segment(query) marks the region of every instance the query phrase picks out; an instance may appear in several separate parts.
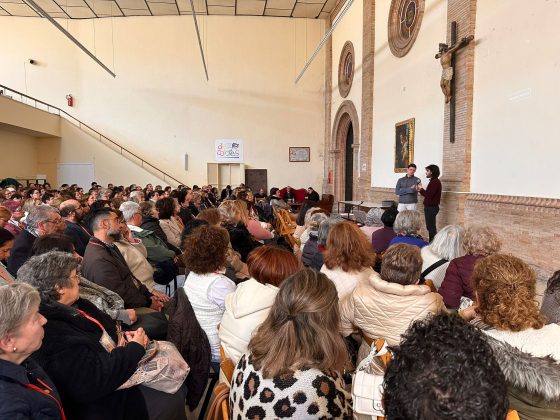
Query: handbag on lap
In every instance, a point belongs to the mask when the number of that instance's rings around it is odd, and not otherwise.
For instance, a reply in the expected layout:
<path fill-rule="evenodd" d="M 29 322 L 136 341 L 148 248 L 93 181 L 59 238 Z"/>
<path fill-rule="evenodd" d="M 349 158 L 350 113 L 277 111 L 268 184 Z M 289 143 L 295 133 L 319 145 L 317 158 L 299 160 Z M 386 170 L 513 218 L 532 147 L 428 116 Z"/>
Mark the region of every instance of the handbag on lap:
<path fill-rule="evenodd" d="M 136 370 L 130 378 L 117 389 L 123 389 L 138 385 L 143 385 L 166 393 L 173 394 L 182 386 L 190 370 L 190 368 L 177 349 L 171 342 L 165 341 L 151 341 L 148 345 L 145 355 L 140 361 Z"/>

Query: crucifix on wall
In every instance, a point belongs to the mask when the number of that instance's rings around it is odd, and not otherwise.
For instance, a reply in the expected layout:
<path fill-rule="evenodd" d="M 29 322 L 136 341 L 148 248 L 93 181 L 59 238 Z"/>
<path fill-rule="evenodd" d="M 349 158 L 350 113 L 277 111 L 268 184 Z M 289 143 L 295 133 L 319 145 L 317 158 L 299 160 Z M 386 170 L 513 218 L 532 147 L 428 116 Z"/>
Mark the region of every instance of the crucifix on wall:
<path fill-rule="evenodd" d="M 455 21 L 451 23 L 451 46 L 443 43 L 439 43 L 439 51 L 435 58 L 440 60 L 442 68 L 442 74 L 440 84 L 442 91 L 445 96 L 445 103 L 450 103 L 450 110 L 449 114 L 450 118 L 450 142 L 454 143 L 455 125 L 455 100 L 454 93 L 455 89 L 454 82 L 454 64 L 455 53 L 469 44 L 475 37 L 472 35 L 463 38 L 459 43 L 456 42 L 457 30 L 457 24 Z"/>

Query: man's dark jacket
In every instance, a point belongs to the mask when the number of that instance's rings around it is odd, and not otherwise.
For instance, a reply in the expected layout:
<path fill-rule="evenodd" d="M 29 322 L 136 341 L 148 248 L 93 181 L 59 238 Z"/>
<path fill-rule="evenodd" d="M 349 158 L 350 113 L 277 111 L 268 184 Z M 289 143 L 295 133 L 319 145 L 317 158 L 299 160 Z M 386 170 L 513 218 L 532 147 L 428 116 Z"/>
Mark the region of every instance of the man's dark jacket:
<path fill-rule="evenodd" d="M 71 238 L 74 245 L 76 251 L 79 255 L 83 257 L 90 238 L 91 237 L 87 231 L 83 227 L 78 224 L 69 221 L 65 221 L 66 227 L 64 234 Z"/>
<path fill-rule="evenodd" d="M 82 263 L 81 270 L 82 275 L 89 280 L 110 290 L 118 294 L 124 301 L 125 308 L 151 307 L 151 294 L 146 287 L 139 282 L 134 276 L 127 265 L 122 255 L 116 246 L 110 248 L 97 238 L 92 237 L 86 249 Z"/>
<path fill-rule="evenodd" d="M 210 367 L 211 351 L 209 342 L 206 334 L 200 326 L 190 302 L 183 290 L 179 289 L 175 294 L 167 312 L 170 318 L 167 337 L 169 341 L 173 342 L 191 369 L 185 383 L 188 390 L 186 400 L 188 406 L 193 410 L 198 404 L 206 388 L 208 379 L 208 374 Z"/>
<path fill-rule="evenodd" d="M 7 268 L 12 276 L 16 277 L 19 269 L 31 256 L 33 244 L 37 238 L 27 230 L 23 230 L 16 238 L 8 260 Z"/>

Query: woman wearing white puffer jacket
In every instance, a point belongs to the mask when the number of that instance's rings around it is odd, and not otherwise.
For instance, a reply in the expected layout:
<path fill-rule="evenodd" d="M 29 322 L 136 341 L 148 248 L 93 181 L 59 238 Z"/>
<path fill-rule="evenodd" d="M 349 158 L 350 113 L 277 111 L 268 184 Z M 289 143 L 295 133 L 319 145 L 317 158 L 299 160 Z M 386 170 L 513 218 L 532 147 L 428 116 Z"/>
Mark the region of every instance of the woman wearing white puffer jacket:
<path fill-rule="evenodd" d="M 438 313 L 445 310 L 442 297 L 438 293 L 432 292 L 428 285 L 418 285 L 422 264 L 422 260 L 419 247 L 407 244 L 396 244 L 388 249 L 384 254 L 380 277 L 376 274 L 369 277 L 368 282 L 358 285 L 353 292 L 340 302 L 341 324 L 341 329 L 343 336 L 347 336 L 354 332 L 359 331 L 364 337 L 358 356 L 358 363 L 369 353 L 368 339 L 384 338 L 390 346 L 399 345 L 401 335 L 407 330 L 412 321 L 426 317 L 429 313 Z"/>
<path fill-rule="evenodd" d="M 277 294 L 278 288 L 283 280 L 299 270 L 300 266 L 297 257 L 288 251 L 281 248 L 270 246 L 264 246 L 256 249 L 249 254 L 247 263 L 251 277 L 250 279 L 239 284 L 235 292 L 228 295 L 225 300 L 225 311 L 218 332 L 222 347 L 226 355 L 235 365 L 246 351 L 253 332 L 266 318 Z"/>

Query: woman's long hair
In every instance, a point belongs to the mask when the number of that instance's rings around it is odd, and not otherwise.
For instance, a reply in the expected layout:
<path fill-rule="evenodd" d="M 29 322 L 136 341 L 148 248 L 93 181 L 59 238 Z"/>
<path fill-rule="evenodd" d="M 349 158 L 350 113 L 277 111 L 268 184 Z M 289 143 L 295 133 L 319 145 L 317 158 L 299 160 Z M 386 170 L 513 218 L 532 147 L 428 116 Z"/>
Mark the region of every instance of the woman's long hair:
<path fill-rule="evenodd" d="M 359 228 L 351 222 L 344 222 L 332 226 L 328 234 L 324 259 L 325 266 L 329 269 L 341 268 L 345 272 L 355 272 L 360 271 L 367 267 L 371 267 L 375 262 L 375 255 L 371 243 Z"/>
<path fill-rule="evenodd" d="M 283 281 L 268 316 L 255 333 L 248 346 L 255 368 L 261 370 L 264 378 L 271 378 L 305 368 L 314 368 L 330 375 L 342 372 L 348 361 L 348 355 L 345 343 L 339 331 L 340 317 L 338 306 L 338 296 L 334 284 L 322 273 L 309 269 L 303 269 Z"/>

